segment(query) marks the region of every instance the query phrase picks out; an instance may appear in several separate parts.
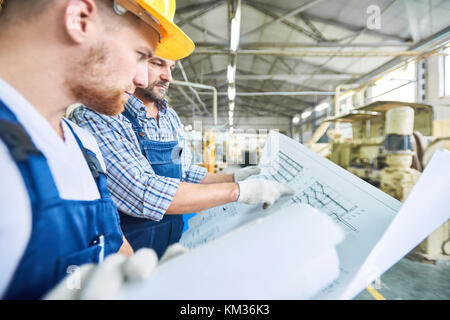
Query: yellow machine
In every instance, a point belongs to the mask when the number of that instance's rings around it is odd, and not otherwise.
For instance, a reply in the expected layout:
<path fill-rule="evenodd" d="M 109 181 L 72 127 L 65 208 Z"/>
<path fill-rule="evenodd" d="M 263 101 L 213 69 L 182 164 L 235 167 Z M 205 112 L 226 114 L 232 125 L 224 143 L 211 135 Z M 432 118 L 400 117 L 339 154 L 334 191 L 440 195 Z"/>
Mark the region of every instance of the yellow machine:
<path fill-rule="evenodd" d="M 435 151 L 440 148 L 450 149 L 450 133 L 442 128 L 450 128 L 450 124 L 433 123 L 433 109 L 431 105 L 392 101 L 378 101 L 353 110 L 349 113 L 328 119 L 314 136 L 314 140 L 306 144 L 313 150 L 327 150 L 326 154 L 322 153 L 332 161 L 399 200 L 404 201 L 419 178 L 421 173 Z M 429 260 L 435 260 L 450 259 L 450 223 L 446 222 L 410 254 Z M 330 135 L 332 141 L 328 147 L 314 144 L 332 123 L 336 124 L 345 123 L 351 123 L 352 134 L 350 138 L 344 139 L 339 129 L 335 129 Z"/>

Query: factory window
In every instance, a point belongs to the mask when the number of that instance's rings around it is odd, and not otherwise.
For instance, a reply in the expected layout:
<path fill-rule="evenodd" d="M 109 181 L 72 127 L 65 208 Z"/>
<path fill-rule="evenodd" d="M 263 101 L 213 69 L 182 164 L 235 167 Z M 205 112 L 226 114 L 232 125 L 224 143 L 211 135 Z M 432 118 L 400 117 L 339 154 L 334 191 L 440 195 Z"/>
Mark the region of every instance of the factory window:
<path fill-rule="evenodd" d="M 371 102 L 378 101 L 394 101 L 415 102 L 416 88 L 416 65 L 413 61 L 406 65 L 387 74 L 377 80 L 372 88 L 372 93 Z"/>
<path fill-rule="evenodd" d="M 442 61 L 443 68 L 441 68 L 442 72 L 441 77 L 441 96 L 450 97 L 450 46 L 448 47 L 447 47 L 443 50 Z"/>
<path fill-rule="evenodd" d="M 343 114 L 351 112 L 355 107 L 354 107 L 353 103 L 353 99 L 354 95 L 352 95 L 347 98 L 341 101 L 340 105 L 341 113 Z"/>

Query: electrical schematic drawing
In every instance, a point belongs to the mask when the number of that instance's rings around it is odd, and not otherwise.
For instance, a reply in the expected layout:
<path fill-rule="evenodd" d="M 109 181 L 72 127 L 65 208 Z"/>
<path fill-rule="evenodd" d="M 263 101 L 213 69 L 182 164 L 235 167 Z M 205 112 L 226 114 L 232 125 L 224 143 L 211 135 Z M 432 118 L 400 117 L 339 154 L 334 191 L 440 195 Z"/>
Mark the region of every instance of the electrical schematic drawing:
<path fill-rule="evenodd" d="M 295 161 L 283 152 L 279 152 L 279 156 L 270 165 L 267 171 L 262 176 L 267 179 L 272 179 L 278 182 L 288 184 L 296 190 L 301 190 L 291 198 L 291 203 L 300 203 L 307 204 L 326 213 L 338 223 L 344 226 L 346 231 L 357 232 L 357 228 L 350 223 L 350 220 L 358 216 L 358 206 L 351 203 L 342 198 L 337 191 L 306 173 L 303 166 Z"/>

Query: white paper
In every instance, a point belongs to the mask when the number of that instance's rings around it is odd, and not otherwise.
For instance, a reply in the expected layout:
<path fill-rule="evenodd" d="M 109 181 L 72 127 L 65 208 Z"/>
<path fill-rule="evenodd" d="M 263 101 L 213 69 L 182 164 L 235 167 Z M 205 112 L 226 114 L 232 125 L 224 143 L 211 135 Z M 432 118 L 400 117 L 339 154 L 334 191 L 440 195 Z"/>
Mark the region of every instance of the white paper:
<path fill-rule="evenodd" d="M 252 206 L 234 203 L 201 212 L 190 221 L 190 229 L 182 236 L 182 243 L 192 248 L 190 252 L 158 267 L 151 279 L 143 284 L 128 285 L 122 290 L 120 298 L 127 299 L 351 299 L 403 257 L 440 225 L 450 218 L 450 151 L 437 152 L 403 205 L 398 201 L 328 160 L 320 156 L 293 140 L 275 132 L 270 132 L 260 163 L 263 177 L 285 183 L 296 191 L 294 197 L 284 197 L 268 210 L 262 210 L 261 206 Z M 345 239 L 339 242 L 339 232 L 331 230 L 327 223 L 314 220 L 314 215 L 320 219 L 325 216 L 343 231 Z"/>
<path fill-rule="evenodd" d="M 366 260 L 357 275 L 340 298 L 349 300 L 355 296 L 369 284 L 386 271 L 421 242 L 436 229 L 450 218 L 450 151 L 438 150 L 429 163 L 393 221 Z"/>
<path fill-rule="evenodd" d="M 189 252 L 161 264 L 144 283 L 127 284 L 120 292 L 119 299 L 187 299 L 191 300 L 224 299 L 306 299 L 314 295 L 339 276 L 339 263 L 335 245 L 343 239 L 343 233 L 328 217 L 309 206 L 297 204 L 255 220 L 218 239 L 198 247 Z"/>
<path fill-rule="evenodd" d="M 309 204 L 332 218 L 337 225 L 345 232 L 345 239 L 337 247 L 340 264 L 340 277 L 318 295 L 316 299 L 335 299 L 340 297 L 350 282 L 356 275 L 359 269 L 375 245 L 380 239 L 401 206 L 400 202 L 330 161 L 288 137 L 275 132 L 271 131 L 268 137 L 259 165 L 262 170 L 261 176 L 267 179 L 276 180 L 289 186 L 295 191 L 295 195 L 288 200 L 282 199 L 271 212 L 261 213 L 269 215 L 273 212 L 282 211 L 298 203 Z M 246 206 L 241 204 L 233 203 L 199 213 L 196 217 L 191 219 L 192 223 L 180 242 L 189 247 L 196 247 L 222 236 L 231 230 L 249 221 L 256 216 L 252 214 L 257 206 Z"/>

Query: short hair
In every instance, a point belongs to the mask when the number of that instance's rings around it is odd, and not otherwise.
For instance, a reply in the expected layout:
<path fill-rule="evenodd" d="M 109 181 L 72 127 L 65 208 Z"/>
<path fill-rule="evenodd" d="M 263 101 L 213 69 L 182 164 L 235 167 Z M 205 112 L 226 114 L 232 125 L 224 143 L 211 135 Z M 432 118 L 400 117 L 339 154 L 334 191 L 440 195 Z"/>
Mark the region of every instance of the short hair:
<path fill-rule="evenodd" d="M 43 13 L 58 1 L 62 0 L 0 0 L 0 24 L 24 22 L 29 21 Z M 140 20 L 136 18 L 132 19 L 124 19 L 116 14 L 114 12 L 111 0 L 95 0 L 97 5 L 99 14 L 102 18 L 105 25 L 112 28 L 122 25 L 125 23 L 137 25 Z"/>
<path fill-rule="evenodd" d="M 48 7 L 56 1 L 54 0 L 0 0 L 0 12 L 1 18 L 0 22 L 4 21 L 5 22 L 18 21 L 15 19 L 20 19 L 29 20 L 37 16 L 45 11 Z"/>

